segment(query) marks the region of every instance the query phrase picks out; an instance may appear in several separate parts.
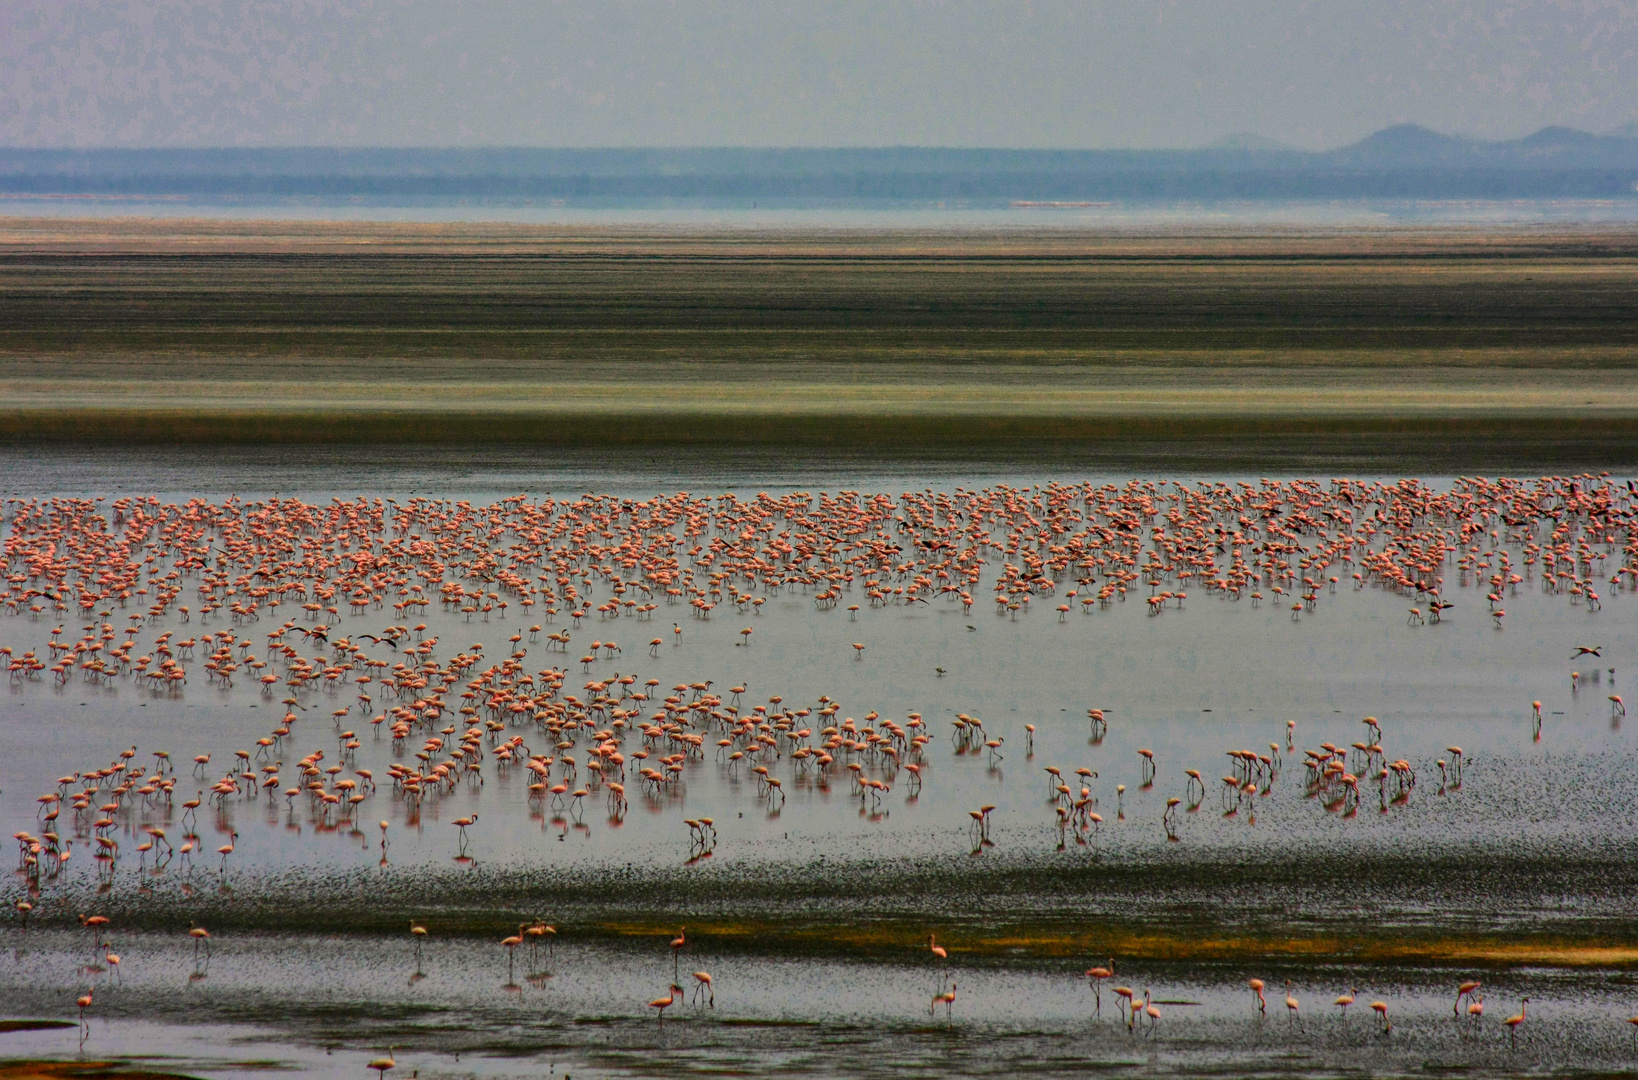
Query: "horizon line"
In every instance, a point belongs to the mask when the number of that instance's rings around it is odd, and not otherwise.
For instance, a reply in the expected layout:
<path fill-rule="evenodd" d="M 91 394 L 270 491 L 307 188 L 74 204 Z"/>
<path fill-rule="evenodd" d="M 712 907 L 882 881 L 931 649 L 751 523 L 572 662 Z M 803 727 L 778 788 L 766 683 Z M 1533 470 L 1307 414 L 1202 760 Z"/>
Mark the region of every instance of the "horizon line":
<path fill-rule="evenodd" d="M 1491 147 L 1519 142 L 1544 132 L 1561 131 L 1591 138 L 1638 141 L 1638 133 L 1624 134 L 1620 128 L 1606 132 L 1595 132 L 1565 124 L 1547 124 L 1514 138 L 1492 139 L 1449 133 L 1411 120 L 1379 127 L 1354 141 L 1323 149 L 1307 148 L 1251 131 L 1230 132 L 1211 143 L 1194 146 L 1027 146 L 901 143 L 770 144 L 750 143 L 540 144 L 510 143 L 441 144 L 409 143 L 334 144 L 326 143 L 194 144 L 159 144 L 33 145 L 0 143 L 0 152 L 80 153 L 125 152 L 333 151 L 338 152 L 421 151 L 472 151 L 633 152 L 677 151 L 696 152 L 788 152 L 879 151 L 1041 153 L 1195 153 L 1208 151 L 1250 153 L 1321 155 L 1351 148 L 1383 134 L 1410 129 L 1454 142 Z M 1259 140 L 1271 144 L 1263 146 L 1224 145 L 1238 139 Z"/>

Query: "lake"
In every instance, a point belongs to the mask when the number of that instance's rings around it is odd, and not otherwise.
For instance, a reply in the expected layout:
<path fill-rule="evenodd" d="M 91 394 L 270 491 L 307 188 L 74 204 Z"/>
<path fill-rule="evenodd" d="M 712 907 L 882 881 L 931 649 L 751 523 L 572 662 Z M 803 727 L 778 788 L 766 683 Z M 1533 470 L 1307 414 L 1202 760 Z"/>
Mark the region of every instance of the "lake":
<path fill-rule="evenodd" d="M 7 1016 L 78 1020 L 74 998 L 96 987 L 83 1027 L 0 1033 L 5 1056 L 116 1058 L 207 1076 L 290 1070 L 355 1077 L 391 1046 L 399 1075 L 648 1075 L 662 1070 L 761 1075 L 1067 1075 L 1116 1066 L 1143 1075 L 1617 1071 L 1634 1056 L 1638 804 L 1624 701 L 1635 655 L 1633 493 L 1624 474 L 1539 478 L 1201 474 L 1196 463 L 1140 476 L 1038 458 L 703 452 L 320 449 L 7 449 L 1 457 L 12 595 L 0 642 L 48 667 L 14 674 L 1 706 L 0 815 L 8 833 L 57 834 L 4 885 Z M 1450 1011 L 1462 981 L 1481 981 L 1482 1016 Z M 1421 560 L 1421 591 L 1383 576 Z M 138 678 L 168 656 L 187 681 Z M 1134 990 L 1140 1013 L 1128 1027 L 1115 986 Z M 1514 1037 L 1501 1023 L 1529 996 L 1528 1017 Z M 715 1006 L 688 999 L 707 970 Z M 1096 986 L 1083 973 L 1112 959 L 1115 975 Z M 25 592 L 72 582 L 60 600 Z"/>

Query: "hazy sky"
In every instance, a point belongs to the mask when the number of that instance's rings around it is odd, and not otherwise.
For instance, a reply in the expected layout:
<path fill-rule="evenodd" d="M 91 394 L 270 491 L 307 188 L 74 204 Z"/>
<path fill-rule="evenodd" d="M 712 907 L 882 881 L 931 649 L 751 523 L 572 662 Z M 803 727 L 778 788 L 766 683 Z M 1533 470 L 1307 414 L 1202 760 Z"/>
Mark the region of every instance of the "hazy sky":
<path fill-rule="evenodd" d="M 0 0 L 0 143 L 16 146 L 146 145 L 919 145 L 1100 148 L 1199 146 L 1244 131 L 1316 148 L 1344 144 L 1394 122 L 1411 121 L 1454 133 L 1505 139 L 1554 123 L 1601 131 L 1638 121 L 1638 0 L 1543 0 L 1527 3 L 1414 0 L 1143 0 L 1136 2 L 872 0 L 486 0 L 313 0 L 185 2 L 135 0 Z"/>

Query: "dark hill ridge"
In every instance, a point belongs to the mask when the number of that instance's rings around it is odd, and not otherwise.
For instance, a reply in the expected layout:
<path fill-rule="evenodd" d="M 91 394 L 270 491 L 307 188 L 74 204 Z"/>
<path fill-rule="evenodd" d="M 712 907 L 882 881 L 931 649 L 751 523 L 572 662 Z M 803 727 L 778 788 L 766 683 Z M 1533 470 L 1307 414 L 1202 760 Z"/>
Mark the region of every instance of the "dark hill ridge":
<path fill-rule="evenodd" d="M 370 197 L 393 199 L 496 198 L 726 202 L 760 199 L 814 202 L 908 202 L 948 199 L 990 204 L 1015 200 L 1179 199 L 1633 197 L 1638 179 L 1638 138 L 1630 134 L 1597 135 L 1565 127 L 1548 127 L 1518 140 L 1484 141 L 1448 136 L 1411 123 L 1383 129 L 1349 146 L 1322 152 L 1299 151 L 1253 136 L 1234 136 L 1213 147 L 1193 150 L 1023 150 L 895 147 L 843 148 L 430 149 L 426 148 L 99 149 L 85 150 L 0 149 L 0 192 L 15 195 L 137 195 L 209 198 Z"/>
<path fill-rule="evenodd" d="M 1352 145 L 1312 156 L 1333 166 L 1365 168 L 1418 167 L 1544 169 L 1638 168 L 1638 137 L 1612 135 L 1598 135 L 1562 126 L 1548 126 L 1518 140 L 1484 141 L 1448 136 L 1411 123 L 1381 130 Z"/>

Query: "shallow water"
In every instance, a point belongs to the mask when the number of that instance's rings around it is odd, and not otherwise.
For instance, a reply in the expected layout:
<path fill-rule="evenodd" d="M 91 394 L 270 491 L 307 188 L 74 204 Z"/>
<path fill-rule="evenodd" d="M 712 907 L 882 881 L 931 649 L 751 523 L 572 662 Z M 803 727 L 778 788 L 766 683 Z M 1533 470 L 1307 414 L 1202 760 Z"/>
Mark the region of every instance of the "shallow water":
<path fill-rule="evenodd" d="M 1075 966 L 951 963 L 957 991 L 953 1020 L 926 1011 L 938 976 L 924 964 L 838 962 L 691 954 L 685 966 L 707 965 L 715 978 L 716 1006 L 684 1001 L 661 1022 L 633 1008 L 672 976 L 666 958 L 650 950 L 579 945 L 509 972 L 498 955 L 463 943 L 431 943 L 418 967 L 403 943 L 341 938 L 256 936 L 220 946 L 208 965 L 195 966 L 185 945 L 137 935 L 126 946 L 132 972 L 118 984 L 103 983 L 87 1033 L 74 1029 L 5 1036 L 12 1054 L 164 1055 L 205 1076 L 295 1070 L 321 1075 L 364 1076 L 364 1062 L 394 1046 L 400 1067 L 434 1076 L 649 1075 L 659 1070 L 758 1075 L 1070 1075 L 1117 1065 L 1153 1077 L 1228 1071 L 1238 1075 L 1408 1074 L 1430 1069 L 1568 1075 L 1618 1070 L 1632 1061 L 1627 1008 L 1635 988 L 1628 975 L 1525 969 L 1486 976 L 1487 1014 L 1480 1022 L 1453 1018 L 1447 973 L 1415 968 L 1389 972 L 1322 965 L 1268 972 L 1270 1009 L 1260 1014 L 1242 979 L 1222 968 L 1133 962 L 1118 978 L 1159 1003 L 1160 1018 L 1129 1030 L 1107 985 L 1099 1009 Z M 14 1003 L 42 1011 L 77 979 L 72 947 L 60 933 L 29 941 L 15 959 L 36 988 L 12 992 Z M 1500 1024 L 1527 992 L 1532 1016 L 1514 1046 Z M 1293 1018 L 1284 1006 L 1284 977 L 1293 977 L 1300 1010 Z M 1368 1004 L 1389 1000 L 1392 1032 L 1384 1032 Z M 1330 1001 L 1357 986 L 1358 1000 L 1345 1017 Z"/>
<path fill-rule="evenodd" d="M 662 603 L 651 620 L 585 618 L 567 655 L 526 634 L 539 615 L 468 619 L 432 605 L 420 614 L 443 657 L 481 640 L 495 656 L 516 631 L 526 663 L 567 667 L 566 692 L 617 671 L 671 684 L 745 685 L 744 709 L 778 695 L 792 708 L 835 699 L 842 717 L 925 715 L 931 733 L 919 792 L 900 771 L 879 800 L 782 760 L 786 798 L 769 803 L 748 770 L 704 753 L 665 794 L 640 794 L 618 815 L 599 791 L 575 805 L 530 804 L 527 773 L 485 762 L 484 778 L 413 806 L 383 785 L 345 822 L 298 801 L 237 798 L 199 810 L 200 857 L 155 872 L 132 856 L 146 823 L 183 834 L 180 806 L 122 811 L 115 868 L 96 864 L 83 826 L 67 869 L 41 883 L 32 926 L 0 929 L 7 1014 L 74 1017 L 73 997 L 98 985 L 85 1055 L 177 1054 L 175 1066 L 210 1075 L 246 1071 L 246 1060 L 355 1077 L 388 1044 L 404 1067 L 434 1075 L 644 1074 L 660 1069 L 860 1075 L 1071 1073 L 1116 1063 L 1151 1074 L 1612 1070 L 1633 1061 L 1638 864 L 1632 735 L 1608 699 L 1626 689 L 1638 650 L 1631 589 L 1607 587 L 1600 611 L 1527 580 L 1506 595 L 1506 626 L 1493 625 L 1480 588 L 1446 586 L 1455 607 L 1436 625 L 1408 623 L 1406 595 L 1342 579 L 1295 620 L 1284 603 L 1225 599 L 1201 591 L 1151 617 L 1141 595 L 1059 617 L 1047 596 L 1012 614 L 986 608 L 994 557 L 969 614 L 951 599 L 878 608 L 816 610 L 810 589 L 772 591 L 759 616 L 723 605 L 706 620 Z M 294 495 L 303 499 L 426 493 L 483 503 L 516 493 L 833 490 L 899 491 L 1069 480 L 1012 463 L 802 461 L 769 457 L 547 462 L 524 455 L 355 459 L 241 453 L 207 464 L 195 453 L 11 452 L 3 459 L 6 494 Z M 214 778 L 285 712 L 250 681 L 211 686 L 194 664 L 186 690 L 158 694 L 124 681 L 14 684 L 0 701 L 0 825 L 41 832 L 35 797 L 136 743 L 138 763 L 167 749 L 189 797 L 188 759 L 208 751 Z M 1365 715 L 1379 718 L 1386 757 L 1407 759 L 1420 777 L 1403 801 L 1364 783 L 1358 811 L 1328 810 L 1307 785 L 1302 750 L 1361 740 Z M 269 759 L 340 753 L 337 730 L 361 729 L 355 766 L 383 775 L 405 753 L 368 725 L 347 685 L 299 692 L 298 719 Z M 1101 1021 L 1081 971 L 1113 953 L 1120 981 L 1167 1003 L 1153 1032 L 1127 1033 L 1105 988 Z M 712 971 L 717 1008 L 676 1007 L 662 1030 L 642 1007 L 671 980 L 670 934 L 693 924 L 680 972 Z M 1060 836 L 1045 767 L 1093 769 L 1098 828 Z M 1276 744 L 1285 766 L 1248 798 L 1221 795 L 1228 750 Z M 950 1020 L 925 1014 L 940 976 L 924 949 L 928 927 L 949 944 L 959 993 Z M 507 955 L 497 942 L 519 918 L 556 923 L 554 956 Z M 0 1034 L 0 1055 L 81 1053 L 78 1030 Z M 251 624 L 163 620 L 142 633 L 249 632 L 257 650 L 294 603 Z M 86 972 L 92 941 L 72 917 L 107 912 L 121 972 Z M 1458 980 L 1482 970 L 1491 1008 L 1473 1028 L 1446 1015 Z M 40 648 L 56 621 L 0 615 L 0 644 Z M 618 636 L 624 651 L 583 671 L 574 661 L 586 641 Z M 956 714 L 980 717 L 999 754 L 958 741 Z M 1499 1023 L 1527 993 L 1533 1013 L 1514 1051 Z M 393 621 L 392 611 L 347 616 L 335 633 L 373 632 Z M 185 929 L 195 920 L 213 929 L 213 956 L 197 963 Z M 975 846 L 967 811 L 992 803 L 990 844 Z M 431 926 L 418 980 L 405 919 Z M 702 854 L 684 821 L 713 817 L 718 841 Z M 1269 981 L 1271 1013 L 1260 1021 L 1243 980 Z M 1301 1029 L 1283 1014 L 1286 977 L 1304 1000 Z M 1361 990 L 1346 1026 L 1328 1001 L 1353 985 Z M 1439 782 L 1453 745 L 1464 749 L 1462 781 Z M 1372 998 L 1388 1003 L 1394 1032 L 1377 1035 Z M 464 855 L 453 819 L 477 814 Z M 1108 734 L 1093 739 L 1087 709 L 1105 710 Z M 1162 815 L 1171 797 L 1183 799 L 1170 840 Z M 1207 789 L 1192 798 L 1183 769 L 1200 769 Z M 21 875 L 3 888 L 8 908 L 27 888 Z M 1601 646 L 1599 659 L 1567 660 L 1579 645 Z M 1152 750 L 1156 777 L 1147 785 L 1139 749 Z M 239 833 L 225 864 L 213 851 Z"/>

